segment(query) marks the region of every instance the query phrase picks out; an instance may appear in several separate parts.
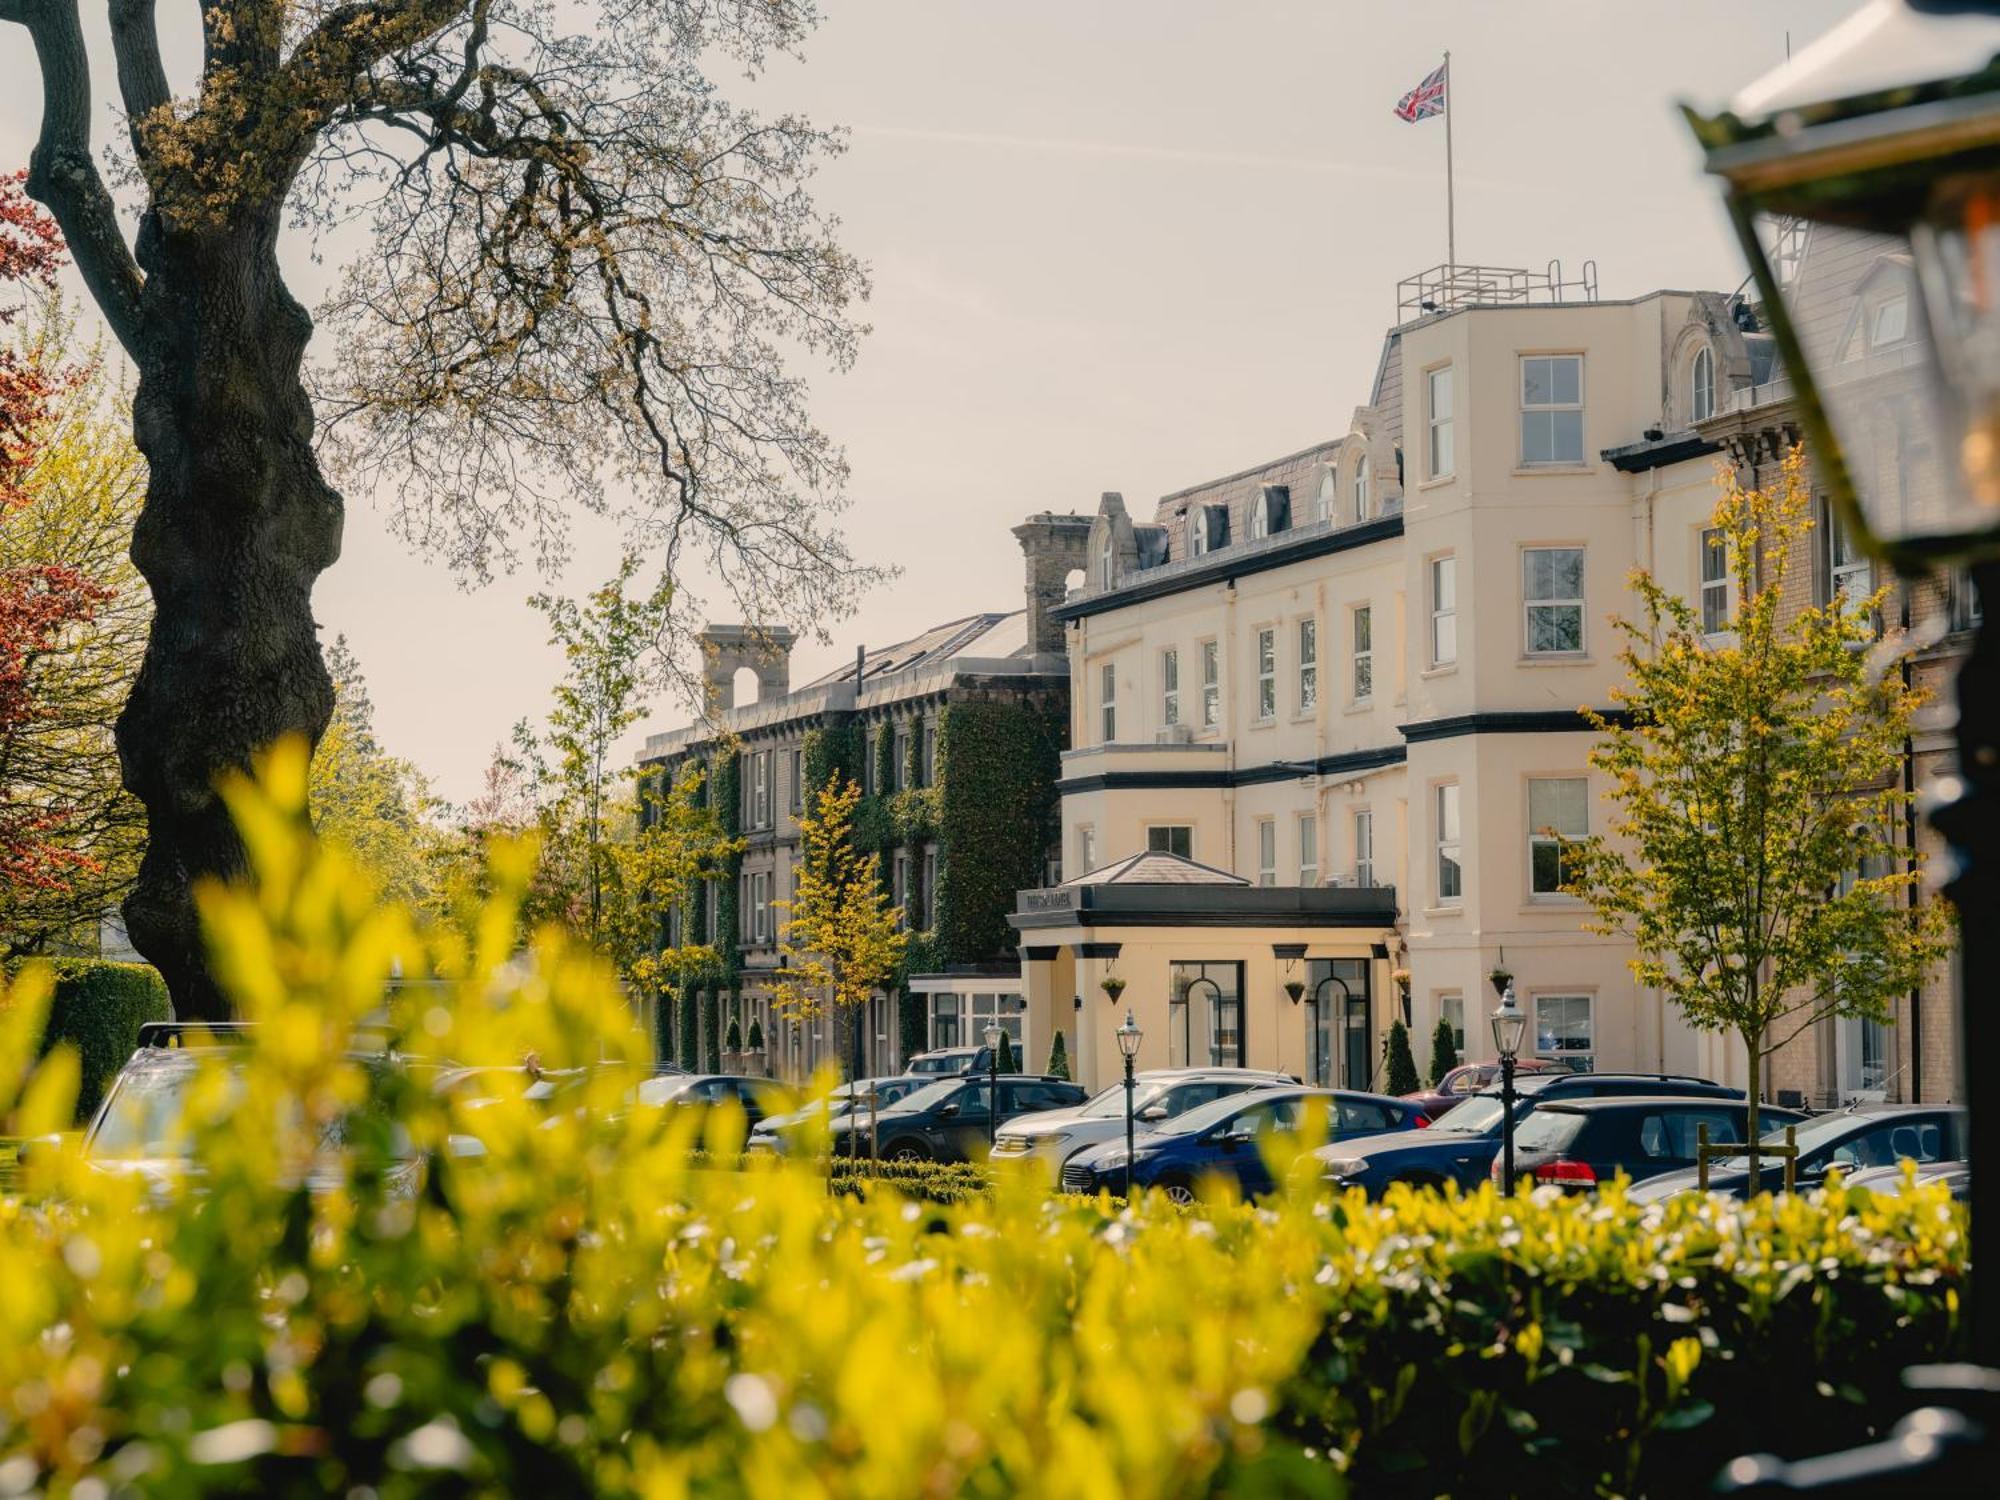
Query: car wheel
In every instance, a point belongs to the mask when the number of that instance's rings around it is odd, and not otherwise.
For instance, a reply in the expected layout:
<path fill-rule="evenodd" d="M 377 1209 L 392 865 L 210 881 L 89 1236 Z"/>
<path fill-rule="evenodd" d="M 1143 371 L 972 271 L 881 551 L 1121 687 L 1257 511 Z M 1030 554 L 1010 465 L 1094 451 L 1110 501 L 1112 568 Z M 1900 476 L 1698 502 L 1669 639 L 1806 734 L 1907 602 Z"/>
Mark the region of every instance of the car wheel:
<path fill-rule="evenodd" d="M 1442 1192 L 1445 1184 L 1442 1178 L 1426 1173 L 1417 1173 L 1398 1177 L 1391 1180 L 1389 1186 L 1401 1183 L 1413 1189 Z"/>
<path fill-rule="evenodd" d="M 885 1154 L 890 1161 L 899 1162 L 926 1162 L 931 1159 L 929 1151 L 919 1142 L 912 1140 L 902 1140 L 892 1144 Z"/>
<path fill-rule="evenodd" d="M 1174 1178 L 1165 1180 L 1158 1184 L 1159 1189 L 1171 1203 L 1181 1206 L 1191 1206 L 1197 1201 L 1192 1184 L 1183 1179 Z"/>

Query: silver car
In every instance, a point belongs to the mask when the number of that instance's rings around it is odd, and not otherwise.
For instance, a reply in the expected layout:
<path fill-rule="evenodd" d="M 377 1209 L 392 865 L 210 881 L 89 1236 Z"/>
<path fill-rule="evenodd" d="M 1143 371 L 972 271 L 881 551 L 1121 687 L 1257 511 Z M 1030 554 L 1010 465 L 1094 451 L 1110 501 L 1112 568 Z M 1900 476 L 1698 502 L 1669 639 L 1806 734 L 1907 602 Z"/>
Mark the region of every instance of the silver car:
<path fill-rule="evenodd" d="M 992 1157 L 996 1161 L 1036 1161 L 1055 1179 L 1069 1157 L 1086 1148 L 1122 1137 L 1125 1126 L 1125 1089 L 1122 1080 L 1079 1106 L 1019 1116 L 999 1129 Z M 1136 1129 L 1143 1132 L 1198 1106 L 1236 1093 L 1298 1082 L 1293 1077 L 1277 1072 L 1226 1067 L 1145 1070 L 1137 1075 L 1133 1102 Z"/>

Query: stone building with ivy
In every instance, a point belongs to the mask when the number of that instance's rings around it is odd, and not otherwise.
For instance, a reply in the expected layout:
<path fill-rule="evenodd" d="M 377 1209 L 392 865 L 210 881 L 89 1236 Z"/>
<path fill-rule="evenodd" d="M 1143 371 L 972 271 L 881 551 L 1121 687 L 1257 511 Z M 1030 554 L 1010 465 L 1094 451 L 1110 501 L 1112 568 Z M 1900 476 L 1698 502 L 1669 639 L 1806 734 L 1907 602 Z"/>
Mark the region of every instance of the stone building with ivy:
<path fill-rule="evenodd" d="M 703 635 L 708 709 L 701 722 L 647 739 L 640 758 L 646 775 L 671 777 L 698 760 L 725 828 L 746 841 L 728 876 L 704 885 L 690 909 L 671 918 L 666 941 L 712 942 L 722 955 L 717 969 L 691 983 L 661 1025 L 662 1054 L 693 1068 L 720 1067 L 799 1078 L 826 1060 L 847 1067 L 851 1016 L 799 1018 L 779 1013 L 773 997 L 784 958 L 779 938 L 799 856 L 799 815 L 814 790 L 836 775 L 860 783 L 856 841 L 880 855 L 882 875 L 913 933 L 901 978 L 858 1016 L 869 1073 L 896 1072 L 913 1053 L 967 1040 L 997 1018 L 1026 1057 L 1039 1061 L 1051 1042 L 1027 1025 L 1011 914 L 1018 889 L 1050 883 L 1061 846 L 1056 779 L 1069 728 L 1069 678 L 1061 625 L 1051 618 L 1071 571 L 1081 568 L 1088 517 L 1039 514 L 1014 529 L 1027 563 L 1026 609 L 968 615 L 892 644 L 864 649 L 841 668 L 794 688 L 789 679 L 793 633 L 781 628 L 712 625 Z M 734 683 L 746 668 L 757 677 L 756 699 L 738 703 Z M 740 1048 L 727 1048 L 733 1020 Z"/>

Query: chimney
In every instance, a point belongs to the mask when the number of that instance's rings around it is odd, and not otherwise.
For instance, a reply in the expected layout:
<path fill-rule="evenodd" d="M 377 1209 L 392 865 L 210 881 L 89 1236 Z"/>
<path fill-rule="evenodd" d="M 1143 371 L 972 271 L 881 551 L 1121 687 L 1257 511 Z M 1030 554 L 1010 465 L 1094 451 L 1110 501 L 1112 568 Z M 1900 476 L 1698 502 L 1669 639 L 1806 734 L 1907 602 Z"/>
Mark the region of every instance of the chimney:
<path fill-rule="evenodd" d="M 1034 515 L 1012 529 L 1023 550 L 1026 567 L 1027 648 L 1031 654 L 1064 654 L 1066 647 L 1064 627 L 1052 614 L 1064 601 L 1069 573 L 1088 567 L 1088 541 L 1093 521 L 1088 516 L 1044 512 Z"/>
<path fill-rule="evenodd" d="M 758 703 L 789 692 L 789 653 L 797 638 L 794 632 L 782 626 L 708 625 L 698 638 L 703 656 L 705 712 L 714 717 L 735 707 L 735 673 L 747 665 L 757 673 Z"/>

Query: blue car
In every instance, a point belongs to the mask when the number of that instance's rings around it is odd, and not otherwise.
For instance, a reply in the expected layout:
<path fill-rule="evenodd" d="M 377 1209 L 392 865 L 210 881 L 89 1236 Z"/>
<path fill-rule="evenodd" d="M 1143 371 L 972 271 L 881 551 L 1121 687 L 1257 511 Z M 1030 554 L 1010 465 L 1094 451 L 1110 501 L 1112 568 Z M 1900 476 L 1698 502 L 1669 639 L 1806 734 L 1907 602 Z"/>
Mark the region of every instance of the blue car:
<path fill-rule="evenodd" d="M 1193 1202 L 1197 1181 L 1210 1175 L 1233 1179 L 1244 1197 L 1270 1193 L 1275 1188 L 1260 1145 L 1271 1135 L 1299 1129 L 1313 1100 L 1332 1112 L 1329 1134 L 1337 1140 L 1417 1129 L 1425 1117 L 1408 1101 L 1384 1095 L 1297 1087 L 1280 1087 L 1226 1096 L 1167 1120 L 1137 1139 L 1131 1165 L 1134 1188 L 1158 1188 L 1175 1202 Z M 1063 1191 L 1092 1194 L 1102 1190 L 1123 1193 L 1127 1152 L 1122 1139 L 1084 1150 L 1063 1164 Z"/>
<path fill-rule="evenodd" d="M 1396 1182 L 1439 1189 L 1452 1182 L 1468 1192 L 1489 1178 L 1495 1157 L 1501 1153 L 1503 1111 L 1499 1090 L 1490 1088 L 1458 1105 L 1416 1139 L 1395 1137 L 1352 1144 L 1336 1141 L 1316 1151 L 1324 1184 L 1342 1189 L 1359 1186 L 1378 1197 Z M 1741 1100 L 1743 1092 L 1707 1080 L 1675 1075 L 1599 1073 L 1560 1073 L 1519 1079 L 1516 1086 L 1515 1118 L 1517 1126 L 1532 1113 L 1538 1102 L 1619 1096 L 1694 1097 Z"/>

